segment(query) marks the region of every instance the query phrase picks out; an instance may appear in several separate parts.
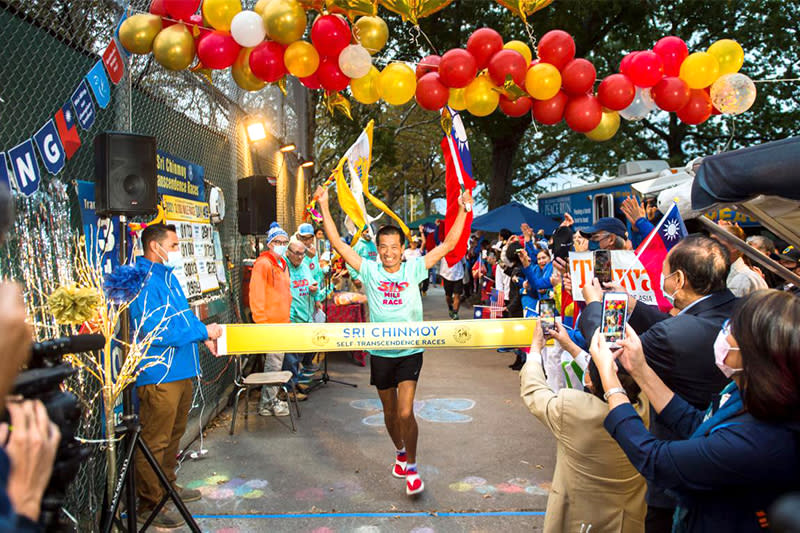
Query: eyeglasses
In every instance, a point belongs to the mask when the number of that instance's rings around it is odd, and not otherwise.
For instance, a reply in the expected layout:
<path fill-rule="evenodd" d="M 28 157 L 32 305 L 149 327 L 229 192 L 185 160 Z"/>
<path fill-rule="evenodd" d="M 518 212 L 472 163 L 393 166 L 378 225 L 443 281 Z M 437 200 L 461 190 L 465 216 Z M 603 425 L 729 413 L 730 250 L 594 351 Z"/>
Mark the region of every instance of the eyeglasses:
<path fill-rule="evenodd" d="M 305 252 L 289 249 L 287 251 L 295 255 L 301 255 Z"/>

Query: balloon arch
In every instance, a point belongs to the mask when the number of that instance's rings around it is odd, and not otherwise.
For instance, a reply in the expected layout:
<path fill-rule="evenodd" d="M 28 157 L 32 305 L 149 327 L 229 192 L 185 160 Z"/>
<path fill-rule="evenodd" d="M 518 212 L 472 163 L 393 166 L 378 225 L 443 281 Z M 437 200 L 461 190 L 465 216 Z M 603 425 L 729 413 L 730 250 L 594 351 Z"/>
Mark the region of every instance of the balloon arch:
<path fill-rule="evenodd" d="M 120 25 L 120 43 L 134 54 L 153 54 L 156 61 L 168 70 L 190 69 L 211 78 L 211 70 L 231 69 L 232 78 L 241 89 L 256 92 L 270 83 L 282 85 L 288 75 L 296 77 L 306 88 L 326 90 L 330 110 L 338 106 L 349 115 L 349 101 L 340 94 L 348 87 L 353 98 L 364 105 L 383 101 L 397 107 L 415 98 L 420 107 L 435 112 L 446 105 L 482 118 L 499 109 L 512 118 L 530 113 L 539 124 L 552 125 L 564 120 L 569 127 L 595 141 L 609 140 L 618 130 L 621 117 L 630 121 L 642 120 L 655 108 L 674 113 L 686 124 L 701 124 L 713 114 L 740 114 L 751 108 L 757 94 L 753 81 L 739 72 L 745 56 L 740 44 L 728 39 L 717 40 L 707 50 L 690 53 L 685 42 L 677 36 L 664 36 L 650 50 L 634 51 L 621 58 L 619 72 L 608 75 L 598 84 L 596 70 L 591 61 L 575 57 L 575 42 L 568 33 L 555 29 L 541 36 L 534 51 L 522 40 L 506 41 L 492 28 L 476 29 L 463 47 L 423 58 L 413 67 L 407 62 L 391 62 L 380 71 L 373 65 L 373 56 L 385 47 L 390 28 L 376 12 L 379 4 L 417 26 L 418 20 L 447 6 L 454 0 L 259 0 L 253 11 L 243 10 L 240 0 L 163 0 L 162 0 L 152 0 L 149 12 L 132 15 Z M 554 0 L 496 0 L 524 20 Z M 302 39 L 307 29 L 309 10 L 319 12 L 310 29 L 310 41 Z"/>

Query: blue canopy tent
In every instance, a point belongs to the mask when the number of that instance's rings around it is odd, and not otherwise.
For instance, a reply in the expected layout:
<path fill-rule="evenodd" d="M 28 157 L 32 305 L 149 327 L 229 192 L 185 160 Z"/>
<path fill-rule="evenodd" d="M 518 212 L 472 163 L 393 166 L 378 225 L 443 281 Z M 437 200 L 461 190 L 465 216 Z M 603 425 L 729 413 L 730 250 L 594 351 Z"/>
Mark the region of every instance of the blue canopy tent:
<path fill-rule="evenodd" d="M 542 229 L 548 235 L 553 233 L 560 223 L 516 201 L 512 201 L 507 204 L 475 218 L 472 223 L 472 230 L 481 230 L 491 232 L 498 232 L 505 227 L 515 233 L 519 233 L 521 224 L 526 223 L 535 231 Z"/>

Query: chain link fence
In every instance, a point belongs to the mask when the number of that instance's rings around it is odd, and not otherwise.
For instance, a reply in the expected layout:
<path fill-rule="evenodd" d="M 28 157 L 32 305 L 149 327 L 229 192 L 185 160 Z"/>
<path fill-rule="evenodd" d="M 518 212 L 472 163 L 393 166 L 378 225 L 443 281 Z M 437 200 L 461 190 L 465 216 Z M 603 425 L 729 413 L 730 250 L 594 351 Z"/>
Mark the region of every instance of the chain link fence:
<path fill-rule="evenodd" d="M 97 110 L 96 123 L 87 131 L 80 130 L 81 146 L 59 174 L 53 177 L 40 165 L 42 180 L 39 190 L 29 197 L 15 193 L 17 213 L 15 227 L 0 248 L 0 275 L 25 284 L 27 301 L 38 340 L 67 333 L 56 325 L 44 308 L 45 298 L 54 288 L 73 282 L 73 243 L 81 231 L 75 180 L 94 181 L 93 136 L 105 130 L 126 131 L 155 136 L 159 149 L 204 167 L 207 191 L 211 185 L 222 188 L 228 209 L 225 219 L 218 227 L 226 260 L 227 288 L 205 297 L 202 314 L 208 322 L 230 323 L 238 321 L 241 286 L 241 260 L 255 253 L 248 239 L 239 235 L 237 225 L 237 179 L 255 174 L 278 176 L 278 220 L 289 233 L 300 223 L 309 188 L 298 165 L 308 156 L 306 91 L 294 80 L 289 80 L 287 95 L 271 85 L 256 93 L 245 93 L 234 84 L 229 72 L 214 72 L 212 82 L 188 71 L 169 73 L 148 56 L 130 56 L 124 78 L 113 88 L 110 106 Z M 149 0 L 136 0 L 124 3 L 111 0 L 0 0 L 0 58 L 0 151 L 6 152 L 29 138 L 63 106 L 111 40 L 117 24 L 125 9 L 130 13 L 147 11 Z M 202 427 L 225 405 L 231 388 L 233 369 L 226 358 L 215 358 L 202 347 L 200 360 L 203 377 L 196 387 L 185 442 L 202 432 Z M 95 531 L 104 493 L 105 461 L 102 444 L 96 444 L 69 490 L 66 511 L 75 519 L 79 531 Z M 102 410 L 96 384 L 80 372 L 68 385 L 81 395 L 85 407 L 78 435 L 88 439 L 102 440 Z M 271 134 L 258 144 L 248 143 L 243 122 L 254 114 L 266 119 Z M 277 151 L 284 142 L 296 142 L 300 151 L 285 156 Z M 245 8 L 253 8 L 254 0 L 243 2 Z"/>

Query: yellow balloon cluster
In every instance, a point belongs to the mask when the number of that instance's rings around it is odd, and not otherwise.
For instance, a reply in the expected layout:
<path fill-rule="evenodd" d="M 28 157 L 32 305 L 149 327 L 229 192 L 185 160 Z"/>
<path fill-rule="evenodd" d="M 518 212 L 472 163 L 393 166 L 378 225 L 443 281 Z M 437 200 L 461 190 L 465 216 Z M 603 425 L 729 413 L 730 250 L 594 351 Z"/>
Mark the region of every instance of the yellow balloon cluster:
<path fill-rule="evenodd" d="M 183 70 L 189 67 L 195 55 L 195 47 L 194 40 L 190 31 L 182 24 L 175 24 L 160 31 L 153 41 L 153 54 L 156 61 L 168 70 Z"/>
<path fill-rule="evenodd" d="M 391 63 L 385 67 L 378 77 L 377 82 L 377 88 L 381 98 L 391 105 L 397 106 L 402 105 L 411 100 L 415 94 L 416 88 L 416 78 L 414 70 L 405 63 Z"/>
<path fill-rule="evenodd" d="M 249 62 L 250 54 L 253 48 L 242 48 L 236 60 L 231 69 L 232 76 L 236 84 L 245 91 L 257 91 L 265 87 L 266 82 L 255 76 L 250 68 Z"/>
<path fill-rule="evenodd" d="M 428 16 L 442 9 L 454 1 L 452 0 L 380 0 L 380 4 L 387 9 L 400 15 L 404 21 L 410 21 L 414 26 L 418 25 L 418 20 Z"/>
<path fill-rule="evenodd" d="M 611 139 L 618 131 L 620 124 L 620 115 L 615 111 L 604 108 L 600 123 L 592 130 L 586 133 L 585 132 L 586 137 L 594 141 L 601 142 Z"/>
<path fill-rule="evenodd" d="M 356 21 L 353 32 L 359 43 L 372 55 L 383 49 L 388 40 L 389 34 L 388 26 L 382 18 L 375 16 L 363 16 Z"/>
<path fill-rule="evenodd" d="M 729 39 L 721 39 L 712 44 L 706 51 L 717 59 L 719 67 L 719 75 L 731 74 L 739 71 L 743 64 L 744 58 L 744 53 L 742 48 L 736 41 Z"/>
<path fill-rule="evenodd" d="M 301 5 L 295 0 L 272 0 L 265 8 L 262 14 L 268 37 L 272 40 L 285 45 L 292 43 L 300 39 L 305 31 L 307 23 L 307 19 L 305 11 Z"/>
<path fill-rule="evenodd" d="M 526 74 L 525 87 L 528 93 L 534 98 L 538 100 L 547 100 L 554 97 L 559 92 L 562 82 L 561 75 L 558 69 L 554 66 L 548 63 L 537 63 L 530 68 Z"/>
<path fill-rule="evenodd" d="M 124 48 L 130 52 L 136 54 L 147 54 L 151 52 L 154 39 L 162 29 L 162 21 L 160 16 L 149 14 L 136 14 L 126 19 L 121 25 L 119 31 L 120 41 Z"/>
<path fill-rule="evenodd" d="M 214 28 L 221 31 L 230 31 L 231 23 L 234 16 L 242 10 L 241 0 L 204 0 L 202 6 L 202 14 L 206 22 Z"/>
<path fill-rule="evenodd" d="M 488 76 L 484 74 L 477 77 L 465 88 L 464 96 L 466 104 L 466 109 L 474 116 L 480 117 L 487 116 L 493 112 L 497 107 L 499 103 L 500 93 L 496 90 L 497 88 L 491 81 Z"/>
<path fill-rule="evenodd" d="M 355 100 L 363 104 L 373 104 L 381 98 L 378 89 L 378 80 L 380 73 L 373 65 L 369 73 L 365 76 L 361 78 L 351 80 L 350 86 L 350 90 Z"/>
<path fill-rule="evenodd" d="M 466 88 L 450 88 L 449 93 L 448 105 L 453 109 L 457 111 L 461 111 L 467 109 L 467 104 L 465 96 Z"/>
<path fill-rule="evenodd" d="M 311 43 L 302 40 L 298 40 L 289 45 L 286 49 L 284 55 L 284 63 L 289 73 L 298 78 L 303 78 L 312 75 L 317 70 L 320 60 L 318 52 Z"/>
<path fill-rule="evenodd" d="M 345 15 L 351 20 L 358 16 L 375 16 L 377 13 L 377 0 L 325 0 L 327 10 L 332 13 L 340 13 Z"/>
<path fill-rule="evenodd" d="M 715 56 L 707 52 L 696 52 L 689 55 L 683 62 L 680 68 L 679 77 L 686 82 L 691 89 L 702 89 L 711 85 L 720 76 L 719 62 Z"/>
<path fill-rule="evenodd" d="M 531 15 L 537 11 L 547 6 L 553 2 L 553 0 L 496 0 L 499 4 L 511 10 L 516 15 L 521 17 L 523 21 L 527 21 L 527 16 Z"/>

